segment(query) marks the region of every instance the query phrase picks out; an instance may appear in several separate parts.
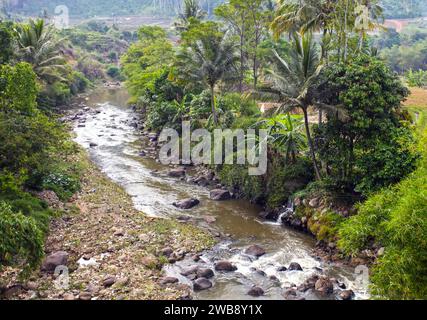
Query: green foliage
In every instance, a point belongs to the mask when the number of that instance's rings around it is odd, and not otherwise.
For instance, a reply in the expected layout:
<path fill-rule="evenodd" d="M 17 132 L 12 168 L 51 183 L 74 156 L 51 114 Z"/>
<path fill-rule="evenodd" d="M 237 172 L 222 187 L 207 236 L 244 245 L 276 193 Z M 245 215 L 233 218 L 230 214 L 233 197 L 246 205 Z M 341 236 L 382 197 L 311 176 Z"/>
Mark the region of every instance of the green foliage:
<path fill-rule="evenodd" d="M 30 114 L 35 111 L 37 94 L 38 90 L 36 81 L 36 77 L 30 65 L 26 63 L 19 63 L 15 66 L 6 65 L 0 66 L 0 111 L 7 112 L 16 112 Z"/>
<path fill-rule="evenodd" d="M 427 143 L 427 133 L 425 133 L 419 147 L 424 155 L 416 171 L 394 187 L 383 190 L 372 196 L 365 202 L 359 206 L 358 214 L 345 222 L 339 232 L 339 247 L 348 254 L 356 254 L 372 243 L 385 247 L 385 254 L 378 259 L 372 271 L 373 294 L 380 297 L 394 299 L 427 299 L 426 261 L 427 245 L 425 240 L 427 235 Z"/>
<path fill-rule="evenodd" d="M 308 183 L 314 179 L 312 167 L 309 160 L 302 158 L 291 164 L 283 162 L 282 158 L 277 158 L 270 163 L 266 186 L 266 200 L 267 207 L 273 209 L 287 203 L 290 197 L 303 188 Z"/>
<path fill-rule="evenodd" d="M 35 20 L 30 19 L 27 24 L 19 24 L 15 30 L 17 43 L 19 48 L 18 54 L 20 59 L 31 64 L 38 78 L 46 82 L 50 83 L 56 80 L 63 80 L 62 74 L 64 70 L 64 66 L 65 62 L 59 50 L 60 42 L 56 38 L 54 26 L 46 23 L 43 19 Z"/>
<path fill-rule="evenodd" d="M 7 64 L 14 56 L 14 52 L 13 43 L 14 41 L 12 31 L 12 24 L 10 23 L 0 22 L 0 49 L 1 47 L 0 56 L 0 65 L 5 64 Z"/>
<path fill-rule="evenodd" d="M 30 267 L 35 267 L 40 261 L 43 255 L 43 237 L 41 232 L 38 228 L 33 218 L 24 216 L 21 212 L 14 212 L 10 206 L 4 202 L 0 201 L 0 236 L 2 240 L 0 243 L 0 265 L 7 264 L 14 262 L 17 258 L 26 260 Z"/>
<path fill-rule="evenodd" d="M 169 72 L 169 67 L 173 61 L 174 57 L 174 52 L 171 42 L 166 38 L 166 33 L 162 28 L 156 27 L 142 27 L 138 33 L 140 38 L 139 42 L 132 44 L 127 52 L 122 58 L 123 73 L 127 79 L 126 84 L 129 91 L 132 96 L 137 98 L 145 95 L 147 90 L 154 91 L 157 80 Z"/>
<path fill-rule="evenodd" d="M 106 72 L 110 77 L 120 79 L 121 77 L 121 75 L 120 68 L 116 66 L 112 65 L 108 67 Z"/>
<path fill-rule="evenodd" d="M 426 71 L 422 70 L 414 71 L 411 69 L 405 74 L 407 82 L 410 87 L 427 87 L 427 69 Z"/>
<path fill-rule="evenodd" d="M 316 239 L 320 241 L 331 242 L 336 242 L 337 233 L 345 219 L 345 218 L 334 212 L 328 211 L 321 213 L 316 212 L 311 216 L 309 217 L 307 225 L 308 228 L 313 235 L 315 235 Z"/>
<path fill-rule="evenodd" d="M 238 93 L 227 93 L 219 97 L 218 101 L 218 105 L 221 109 L 233 111 L 238 117 L 242 116 L 251 117 L 260 117 L 261 113 L 257 103 L 254 99 Z"/>
<path fill-rule="evenodd" d="M 411 146 L 413 139 L 410 129 L 400 122 L 399 110 L 401 101 L 407 96 L 408 91 L 401 83 L 398 77 L 394 74 L 379 60 L 366 56 L 361 56 L 353 61 L 351 65 L 341 64 L 330 66 L 325 72 L 325 79 L 320 90 L 321 100 L 330 105 L 340 105 L 344 116 L 328 115 L 328 121 L 320 125 L 315 132 L 315 139 L 320 157 L 327 167 L 328 174 L 341 188 L 351 190 L 355 187 L 364 194 L 368 194 L 380 188 L 397 182 L 413 170 L 416 156 L 412 151 Z"/>
<path fill-rule="evenodd" d="M 387 62 L 393 70 L 399 73 L 404 73 L 411 69 L 414 70 L 427 70 L 427 39 L 424 39 L 415 43 L 403 44 L 399 46 L 393 46 L 393 47 L 384 49 L 381 53 L 381 55 Z"/>
<path fill-rule="evenodd" d="M 228 187 L 238 191 L 239 195 L 243 198 L 250 200 L 254 202 L 261 203 L 265 200 L 265 187 L 262 180 L 262 177 L 256 176 L 250 176 L 248 173 L 248 169 L 246 166 L 234 165 L 224 165 L 219 172 L 219 176 L 222 183 Z"/>

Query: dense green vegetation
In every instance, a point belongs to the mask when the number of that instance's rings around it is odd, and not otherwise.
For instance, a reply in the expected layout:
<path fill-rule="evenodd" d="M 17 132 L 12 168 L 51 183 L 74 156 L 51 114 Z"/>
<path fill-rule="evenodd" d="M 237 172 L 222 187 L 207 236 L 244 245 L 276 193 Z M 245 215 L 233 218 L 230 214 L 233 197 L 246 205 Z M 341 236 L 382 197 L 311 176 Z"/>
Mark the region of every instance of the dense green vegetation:
<path fill-rule="evenodd" d="M 396 32 L 394 29 L 388 29 L 381 32 L 379 36 L 373 37 L 372 42 L 375 47 L 379 49 L 379 54 L 389 65 L 393 70 L 401 74 L 405 74 L 411 70 L 415 71 L 422 70 L 427 70 L 427 33 L 426 28 L 427 24 L 424 22 L 411 23 L 403 29 L 401 33 Z"/>
<path fill-rule="evenodd" d="M 206 12 L 206 1 L 185 0 L 173 28 L 169 30 L 156 26 L 142 26 L 136 33 L 126 32 L 99 22 L 89 22 L 74 28 L 58 31 L 42 20 L 23 23 L 0 22 L 0 212 L 0 237 L 8 240 L 0 242 L 0 265 L 20 264 L 35 268 L 43 256 L 43 243 L 51 218 L 59 214 L 36 196 L 40 191 L 51 190 L 64 202 L 80 189 L 80 165 L 66 160 L 76 152 L 64 127 L 55 118 L 54 109 L 91 86 L 111 80 L 125 81 L 131 97 L 129 103 L 135 106 L 145 121 L 144 129 L 159 132 L 167 126 L 181 131 L 182 121 L 190 121 L 192 129 L 266 129 L 268 133 L 268 170 L 263 176 L 251 176 L 248 171 L 249 163 L 236 165 L 210 165 L 222 182 L 237 195 L 273 211 L 287 204 L 290 198 L 301 200 L 295 215 L 308 219 L 307 227 L 321 242 L 337 242 L 343 256 L 357 256 L 368 250 L 378 256 L 372 267 L 372 294 L 378 298 L 401 299 L 427 299 L 426 258 L 427 214 L 427 137 L 424 106 L 413 106 L 408 111 L 401 106 L 410 93 L 400 77 L 405 75 L 406 85 L 426 87 L 427 53 L 427 34 L 424 23 L 407 27 L 401 34 L 388 29 L 372 36 L 384 17 L 383 3 L 387 17 L 413 17 L 390 1 L 362 1 L 370 12 L 364 17 L 357 1 L 303 0 L 299 1 L 229 0 Z M 145 1 L 112 2 L 108 1 L 88 3 L 60 1 L 70 6 L 73 14 L 131 14 L 147 9 Z M 24 2 L 21 13 L 45 6 L 48 11 L 54 9 L 55 1 Z M 159 7 L 165 11 L 177 6 L 173 0 Z M 262 104 L 272 107 L 264 113 L 260 111 Z M 306 205 L 315 199 L 319 205 Z M 422 2 L 414 1 L 415 8 Z"/>
<path fill-rule="evenodd" d="M 376 2 L 370 3 L 370 19 L 366 25 L 360 27 L 355 2 L 336 1 L 331 12 L 332 2 L 311 0 L 296 2 L 281 1 L 276 9 L 269 1 L 244 1 L 234 0 L 215 9 L 216 21 L 208 20 L 195 1 L 186 1 L 186 7 L 175 25 L 175 31 L 181 40 L 175 46 L 169 39 L 170 32 L 157 27 L 142 27 L 138 33 L 139 39 L 122 58 L 123 70 L 132 97 L 130 102 L 136 104 L 146 118 L 147 128 L 158 132 L 165 126 L 180 129 L 182 120 L 191 120 L 193 128 L 263 128 L 269 131 L 268 172 L 262 176 L 249 176 L 246 165 L 214 166 L 222 182 L 241 196 L 273 209 L 285 204 L 292 196 L 341 200 L 339 205 L 352 206 L 359 201 L 358 214 L 348 219 L 340 212 L 334 212 L 333 208 L 309 214 L 308 228 L 321 240 L 337 241 L 345 254 L 357 254 L 366 249 L 384 246 L 386 254 L 377 261 L 373 270 L 373 294 L 383 298 L 425 298 L 425 253 L 415 251 L 415 242 L 425 241 L 425 194 L 412 194 L 425 180 L 422 162 L 425 158 L 425 148 L 417 149 L 418 135 L 414 130 L 410 115 L 400 105 L 410 93 L 388 64 L 401 73 L 413 66 L 406 62 L 395 63 L 392 59 L 379 59 L 374 47 L 380 47 L 385 58 L 389 49 L 403 44 L 417 51 L 417 43 L 424 31 L 409 31 L 400 35 L 389 31 L 373 39 L 367 34 L 381 22 L 381 9 Z M 423 72 L 408 72 L 409 84 L 422 85 Z M 262 103 L 274 103 L 273 112 L 262 114 L 257 110 Z M 404 252 L 398 265 L 391 263 L 399 252 Z M 321 30 L 320 40 L 311 35 Z M 413 65 L 415 71 L 424 66 Z"/>
<path fill-rule="evenodd" d="M 60 200 L 66 201 L 80 189 L 80 165 L 67 160 L 76 152 L 76 147 L 70 141 L 66 128 L 57 121 L 54 110 L 62 104 L 69 102 L 72 96 L 84 91 L 97 79 L 88 79 L 80 66 L 79 55 L 83 56 L 90 45 L 84 41 L 72 47 L 73 38 L 65 39 L 50 25 L 41 20 L 21 24 L 6 22 L 0 22 L 0 41 L 2 45 L 0 60 L 0 231 L 3 240 L 0 245 L 0 265 L 19 264 L 35 267 L 43 256 L 43 243 L 52 217 L 56 216 L 58 212 L 49 208 L 48 204 L 35 195 L 44 190 L 53 191 Z M 100 68 L 111 68 L 106 61 L 101 61 Z M 111 77 L 118 78 L 121 72 L 111 72 Z M 78 30 L 67 30 L 71 35 Z M 113 61 L 107 61 L 113 63 L 118 61 L 116 56 Z"/>

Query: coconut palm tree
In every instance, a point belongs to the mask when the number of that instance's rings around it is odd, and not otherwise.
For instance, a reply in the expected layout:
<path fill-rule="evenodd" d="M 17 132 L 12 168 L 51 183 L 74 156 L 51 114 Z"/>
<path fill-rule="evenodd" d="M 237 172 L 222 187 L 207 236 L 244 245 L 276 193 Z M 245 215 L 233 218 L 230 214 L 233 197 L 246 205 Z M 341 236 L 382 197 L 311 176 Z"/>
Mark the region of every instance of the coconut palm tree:
<path fill-rule="evenodd" d="M 295 34 L 290 55 L 289 61 L 285 61 L 275 50 L 271 69 L 267 70 L 267 75 L 270 82 L 268 90 L 269 92 L 279 96 L 282 104 L 278 111 L 287 112 L 297 109 L 301 110 L 304 116 L 305 129 L 310 153 L 317 179 L 321 179 L 321 176 L 315 153 L 313 141 L 311 135 L 308 114 L 309 106 L 328 113 L 335 113 L 342 117 L 344 116 L 341 108 L 336 106 L 330 106 L 317 101 L 317 90 L 319 77 L 323 66 L 321 59 L 319 58 L 318 51 L 312 37 L 311 33 L 302 34 Z"/>
<path fill-rule="evenodd" d="M 60 42 L 56 40 L 53 26 L 45 24 L 44 20 L 40 19 L 35 21 L 31 20 L 26 24 L 18 27 L 15 31 L 16 32 L 20 58 L 33 66 L 34 71 L 40 79 L 48 82 L 56 80 L 61 80 L 60 71 L 64 70 L 64 60 L 60 54 L 59 47 Z"/>
<path fill-rule="evenodd" d="M 178 21 L 175 22 L 175 29 L 179 31 L 180 32 L 186 31 L 188 28 L 189 23 L 190 25 L 190 20 L 191 18 L 199 20 L 202 20 L 207 14 L 200 6 L 198 0 L 184 0 L 184 6 L 183 10 L 179 15 Z"/>
<path fill-rule="evenodd" d="M 238 59 L 236 52 L 237 47 L 229 39 L 227 33 L 214 37 L 210 37 L 210 41 L 197 40 L 194 44 L 178 53 L 177 62 L 177 77 L 182 79 L 187 82 L 192 82 L 199 83 L 206 86 L 210 89 L 211 97 L 211 103 L 212 113 L 215 125 L 218 125 L 218 116 L 216 108 L 215 95 L 215 87 L 221 81 L 231 80 L 236 78 L 237 70 L 236 66 Z"/>
<path fill-rule="evenodd" d="M 297 155 L 302 149 L 306 147 L 306 138 L 302 132 L 304 126 L 302 117 L 298 115 L 290 115 L 289 113 L 277 115 L 271 118 L 265 119 L 257 123 L 255 126 L 268 130 L 268 138 L 279 150 L 284 151 L 286 158 L 285 162 L 295 162 Z"/>

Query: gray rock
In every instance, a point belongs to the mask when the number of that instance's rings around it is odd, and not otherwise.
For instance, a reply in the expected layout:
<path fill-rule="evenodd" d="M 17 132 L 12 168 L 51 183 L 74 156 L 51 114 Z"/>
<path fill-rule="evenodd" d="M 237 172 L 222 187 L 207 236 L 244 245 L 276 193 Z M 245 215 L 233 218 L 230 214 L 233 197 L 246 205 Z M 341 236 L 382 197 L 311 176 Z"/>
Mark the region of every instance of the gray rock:
<path fill-rule="evenodd" d="M 104 278 L 103 282 L 103 286 L 106 287 L 110 287 L 115 284 L 116 280 L 117 279 L 113 276 L 108 276 Z"/>
<path fill-rule="evenodd" d="M 266 254 L 266 250 L 258 245 L 253 245 L 251 246 L 245 250 L 245 254 L 250 255 L 256 257 L 260 257 Z"/>
<path fill-rule="evenodd" d="M 92 299 L 92 294 L 88 292 L 83 292 L 79 294 L 79 300 L 88 301 Z"/>
<path fill-rule="evenodd" d="M 215 270 L 218 271 L 232 272 L 237 270 L 237 267 L 233 266 L 231 262 L 225 261 L 220 261 L 215 264 Z"/>
<path fill-rule="evenodd" d="M 193 199 L 187 199 L 179 201 L 173 203 L 174 206 L 180 209 L 187 210 L 192 208 L 200 204 L 200 201 L 192 198 Z"/>
<path fill-rule="evenodd" d="M 173 253 L 173 249 L 169 247 L 167 247 L 161 250 L 161 254 L 166 257 L 170 257 Z"/>
<path fill-rule="evenodd" d="M 206 223 L 210 224 L 215 223 L 217 219 L 215 217 L 211 216 L 206 216 L 203 218 Z"/>
<path fill-rule="evenodd" d="M 215 189 L 210 192 L 210 198 L 211 200 L 220 201 L 230 200 L 231 199 L 231 195 L 229 191 L 227 190 L 219 189 Z"/>
<path fill-rule="evenodd" d="M 197 271 L 197 277 L 200 278 L 204 278 L 209 279 L 214 277 L 214 271 L 208 268 L 199 268 Z"/>
<path fill-rule="evenodd" d="M 296 263 L 297 262 L 292 262 L 289 267 L 288 270 L 291 271 L 303 271 L 303 269 L 300 264 Z"/>
<path fill-rule="evenodd" d="M 355 295 L 353 291 L 351 290 L 344 290 L 346 291 L 342 291 L 339 295 L 342 300 L 352 300 Z"/>
<path fill-rule="evenodd" d="M 42 265 L 42 271 L 50 272 L 54 272 L 57 266 L 66 266 L 68 262 L 68 258 L 69 256 L 67 252 L 63 251 L 58 251 L 48 256 L 45 260 Z"/>
<path fill-rule="evenodd" d="M 315 290 L 325 296 L 332 294 L 334 289 L 333 283 L 330 279 L 326 278 L 321 278 L 315 282 Z"/>
<path fill-rule="evenodd" d="M 194 291 L 201 291 L 209 289 L 213 286 L 211 281 L 205 278 L 199 278 L 194 282 L 193 287 Z"/>
<path fill-rule="evenodd" d="M 196 274 L 198 270 L 198 267 L 196 266 L 194 267 L 192 267 L 183 271 L 182 273 L 181 271 L 181 275 L 185 276 L 186 277 L 187 277 L 193 274 Z"/>
<path fill-rule="evenodd" d="M 254 297 L 259 297 L 264 295 L 264 290 L 262 288 L 258 287 L 254 286 L 256 287 L 251 288 L 247 294 Z"/>
<path fill-rule="evenodd" d="M 185 169 L 181 168 L 177 169 L 174 169 L 168 172 L 168 176 L 175 178 L 178 178 L 185 177 L 186 173 Z"/>
<path fill-rule="evenodd" d="M 280 272 L 284 272 L 288 270 L 285 266 L 282 266 L 278 268 L 277 271 Z"/>
<path fill-rule="evenodd" d="M 69 293 L 65 293 L 62 297 L 63 297 L 63 300 L 67 301 L 71 301 L 75 300 L 75 298 L 73 294 Z"/>
<path fill-rule="evenodd" d="M 177 278 L 173 277 L 165 277 L 160 280 L 160 284 L 165 285 L 170 284 L 174 284 L 179 282 L 179 280 Z"/>

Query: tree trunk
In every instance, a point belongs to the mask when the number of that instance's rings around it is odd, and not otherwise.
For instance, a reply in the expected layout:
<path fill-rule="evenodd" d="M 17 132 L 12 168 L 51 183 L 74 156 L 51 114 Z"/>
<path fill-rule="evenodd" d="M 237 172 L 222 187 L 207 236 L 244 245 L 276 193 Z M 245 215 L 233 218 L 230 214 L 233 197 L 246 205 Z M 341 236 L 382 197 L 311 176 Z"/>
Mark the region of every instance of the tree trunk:
<path fill-rule="evenodd" d="M 320 126 L 323 122 L 323 111 L 321 110 L 319 110 L 319 124 Z"/>
<path fill-rule="evenodd" d="M 215 94 L 214 85 L 211 85 L 211 102 L 212 112 L 215 126 L 216 125 L 218 125 L 218 118 L 216 109 L 215 100 Z"/>
<path fill-rule="evenodd" d="M 321 180 L 321 178 L 320 171 L 318 166 L 314 149 L 313 142 L 311 137 L 309 121 L 308 117 L 308 113 L 306 108 L 301 108 L 303 109 L 305 124 L 307 139 L 313 164 L 317 180 Z"/>

